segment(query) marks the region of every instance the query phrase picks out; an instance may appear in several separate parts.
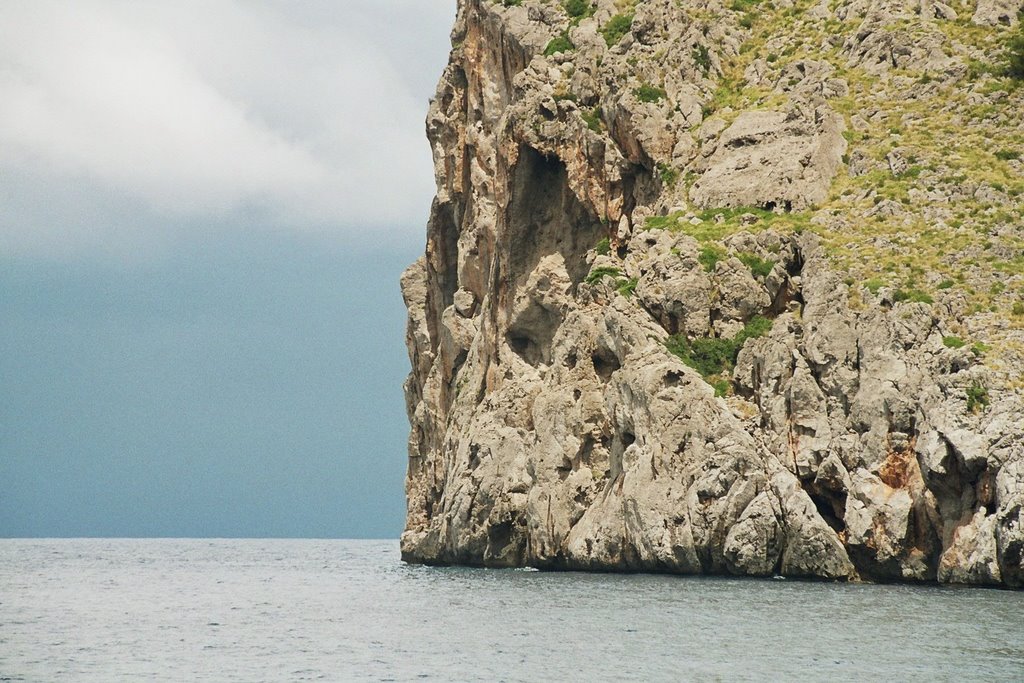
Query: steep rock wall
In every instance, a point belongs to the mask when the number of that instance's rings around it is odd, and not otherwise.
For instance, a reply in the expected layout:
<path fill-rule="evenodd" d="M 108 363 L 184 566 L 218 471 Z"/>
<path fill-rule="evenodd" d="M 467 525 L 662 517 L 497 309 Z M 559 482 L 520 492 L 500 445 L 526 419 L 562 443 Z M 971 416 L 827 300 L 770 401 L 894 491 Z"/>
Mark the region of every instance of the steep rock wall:
<path fill-rule="evenodd" d="M 427 118 L 439 189 L 431 213 L 426 254 L 402 275 L 412 370 L 405 387 L 411 426 L 403 557 L 411 562 L 574 569 L 803 576 L 836 579 L 939 581 L 1024 586 L 1024 400 L 969 347 L 947 342 L 965 312 L 956 297 L 923 300 L 890 288 L 858 288 L 845 279 L 828 241 L 813 228 L 840 219 L 839 211 L 821 212 L 795 229 L 791 218 L 826 201 L 837 178 L 859 163 L 848 151 L 848 119 L 832 106 L 850 87 L 828 64 L 803 60 L 774 78 L 765 59 L 746 67 L 747 84 L 766 83 L 772 95 L 748 110 L 708 111 L 728 60 L 738 58 L 747 35 L 742 15 L 713 3 L 654 0 L 632 4 L 630 30 L 619 36 L 606 30 L 623 7 L 604 0 L 574 19 L 557 2 L 462 0 L 453 34 L 454 49 Z M 906 68 L 958 70 L 940 51 L 904 50 L 899 36 L 877 27 L 833 46 L 848 62 L 877 64 L 871 49 L 911 60 Z M 838 8 L 870 26 L 905 7 L 851 2 Z M 551 49 L 559 34 L 572 46 L 560 52 Z M 750 207 L 714 214 L 718 207 Z"/>

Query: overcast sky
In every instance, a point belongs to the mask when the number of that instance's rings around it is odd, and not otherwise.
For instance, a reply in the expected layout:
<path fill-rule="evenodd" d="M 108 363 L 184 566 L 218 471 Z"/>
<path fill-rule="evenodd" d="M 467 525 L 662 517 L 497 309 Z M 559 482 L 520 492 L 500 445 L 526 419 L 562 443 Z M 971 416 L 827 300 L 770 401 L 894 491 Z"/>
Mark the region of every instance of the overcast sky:
<path fill-rule="evenodd" d="M 37 254 L 57 257 L 98 251 L 123 256 L 156 248 L 190 230 L 207 230 L 210 223 L 271 225 L 371 242 L 418 236 L 433 185 L 428 148 L 422 136 L 425 105 L 443 66 L 455 0 L 173 0 L 1 0 L 0 5 L 0 200 L 0 249 L 6 254 Z"/>
<path fill-rule="evenodd" d="M 434 179 L 423 124 L 428 102 L 447 57 L 455 0 L 0 0 L 0 536 L 278 536 L 395 537 L 401 531 L 407 426 L 400 385 L 409 368 L 403 341 L 404 313 L 397 285 L 400 270 L 421 252 Z"/>

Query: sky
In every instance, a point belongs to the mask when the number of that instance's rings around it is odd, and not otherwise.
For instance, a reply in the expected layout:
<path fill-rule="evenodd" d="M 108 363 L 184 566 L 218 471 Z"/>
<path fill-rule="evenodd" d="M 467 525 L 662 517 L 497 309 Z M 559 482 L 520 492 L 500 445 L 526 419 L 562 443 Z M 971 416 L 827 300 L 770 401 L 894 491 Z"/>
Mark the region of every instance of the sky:
<path fill-rule="evenodd" d="M 455 0 L 175 0 L 0 0 L 0 472 L 0 536 L 345 537 L 392 538 L 403 528 L 407 430 L 401 383 L 408 371 L 398 274 L 422 252 L 434 180 L 423 120 L 448 52 Z"/>

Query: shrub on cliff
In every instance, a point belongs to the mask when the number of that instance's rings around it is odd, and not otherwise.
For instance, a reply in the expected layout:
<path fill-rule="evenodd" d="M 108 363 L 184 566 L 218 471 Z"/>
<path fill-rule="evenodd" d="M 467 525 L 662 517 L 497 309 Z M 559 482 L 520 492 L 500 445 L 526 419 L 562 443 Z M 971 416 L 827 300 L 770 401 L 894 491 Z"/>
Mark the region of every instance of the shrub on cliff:
<path fill-rule="evenodd" d="M 594 285 L 601 281 L 605 277 L 610 276 L 614 278 L 618 278 L 622 276 L 622 270 L 616 267 L 606 266 L 599 266 L 592 270 L 585 279 L 585 283 L 589 285 Z"/>
<path fill-rule="evenodd" d="M 563 33 L 556 37 L 549 42 L 544 51 L 544 56 L 549 56 L 563 52 L 569 52 L 575 50 L 575 46 L 569 38 L 567 33 Z"/>
<path fill-rule="evenodd" d="M 608 22 L 600 30 L 608 46 L 611 47 L 617 44 L 627 32 L 631 29 L 633 20 L 633 15 L 618 14 L 610 18 Z"/>
<path fill-rule="evenodd" d="M 682 360 L 686 364 L 695 369 L 706 379 L 719 375 L 732 369 L 735 365 L 739 353 L 746 341 L 763 336 L 769 332 L 772 326 L 772 321 L 762 316 L 754 316 L 745 325 L 743 329 L 730 339 L 706 337 L 699 337 L 689 341 L 684 333 L 668 337 L 665 342 L 667 349 Z"/>
<path fill-rule="evenodd" d="M 571 17 L 578 20 L 592 15 L 596 9 L 589 0 L 565 0 L 562 4 L 567 14 Z"/>
<path fill-rule="evenodd" d="M 738 254 L 738 259 L 751 270 L 751 272 L 755 277 L 766 278 L 774 268 L 775 261 L 762 259 L 755 254 L 745 252 Z"/>
<path fill-rule="evenodd" d="M 1018 26 L 1018 32 L 1010 41 L 1008 45 L 1008 55 L 1007 72 L 1010 77 L 1017 80 L 1024 80 L 1024 20 Z"/>
<path fill-rule="evenodd" d="M 634 90 L 635 97 L 640 101 L 646 103 L 655 103 L 667 97 L 667 92 L 662 88 L 648 84 L 642 84 Z"/>
<path fill-rule="evenodd" d="M 968 411 L 974 413 L 984 410 L 989 404 L 990 399 L 987 389 L 979 383 L 975 383 L 966 390 L 967 401 L 966 402 Z"/>

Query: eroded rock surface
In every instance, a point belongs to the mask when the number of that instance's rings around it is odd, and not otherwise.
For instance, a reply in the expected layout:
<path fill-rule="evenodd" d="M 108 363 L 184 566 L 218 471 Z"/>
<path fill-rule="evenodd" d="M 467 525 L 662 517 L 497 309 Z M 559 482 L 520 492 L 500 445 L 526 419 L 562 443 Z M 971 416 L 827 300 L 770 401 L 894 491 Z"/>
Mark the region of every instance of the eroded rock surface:
<path fill-rule="evenodd" d="M 747 68 L 748 81 L 764 81 L 785 99 L 783 105 L 722 118 L 703 110 L 721 61 L 739 52 L 741 31 L 734 17 L 702 25 L 674 0 L 652 0 L 636 5 L 631 29 L 610 47 L 600 30 L 618 10 L 611 1 L 599 0 L 593 14 L 573 23 L 558 4 L 529 1 L 510 7 L 483 0 L 462 0 L 453 37 L 455 47 L 427 119 L 438 182 L 425 255 L 403 274 L 412 372 L 405 386 L 410 421 L 408 515 L 401 548 L 406 561 L 551 568 L 953 582 L 1024 586 L 1024 407 L 1019 392 L 994 386 L 975 352 L 946 342 L 956 306 L 904 299 L 883 288 L 866 301 L 845 282 L 814 233 L 764 230 L 765 211 L 802 210 L 824 201 L 847 151 L 844 120 L 826 102 L 846 89 L 826 65 L 805 63 L 781 80 L 766 77 L 767 62 Z M 669 348 L 736 339 L 739 352 L 718 375 L 701 371 Z M 691 207 L 761 207 L 738 219 L 748 228 L 712 240 L 704 234 L 715 221 L 685 212 Z M 572 40 L 573 54 L 542 54 L 559 34 Z M 693 176 L 689 190 L 671 179 L 672 168 Z M 849 3 L 845 10 L 870 15 L 878 9 Z M 849 48 L 851 60 L 863 59 L 868 48 Z M 658 82 L 656 97 L 634 86 Z"/>

